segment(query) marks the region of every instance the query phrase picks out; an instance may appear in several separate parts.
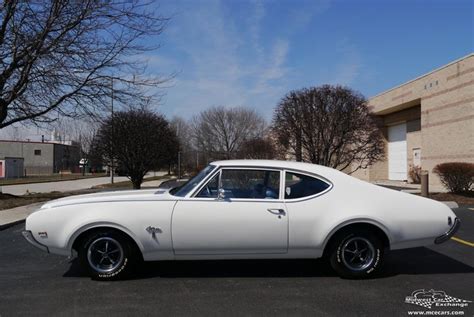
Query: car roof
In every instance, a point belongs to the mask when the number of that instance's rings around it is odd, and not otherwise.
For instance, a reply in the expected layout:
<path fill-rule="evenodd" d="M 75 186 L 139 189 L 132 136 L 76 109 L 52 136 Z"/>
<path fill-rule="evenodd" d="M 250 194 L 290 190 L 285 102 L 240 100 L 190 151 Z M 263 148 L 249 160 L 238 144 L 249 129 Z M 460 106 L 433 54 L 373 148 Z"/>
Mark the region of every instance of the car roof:
<path fill-rule="evenodd" d="M 271 160 L 242 159 L 244 160 L 227 160 L 215 161 L 210 164 L 223 167 L 227 166 L 250 167 L 261 167 L 276 168 L 291 169 L 310 172 L 320 174 L 323 176 L 334 176 L 342 173 L 337 170 L 323 166 L 309 163 L 299 162 L 293 161 Z"/>

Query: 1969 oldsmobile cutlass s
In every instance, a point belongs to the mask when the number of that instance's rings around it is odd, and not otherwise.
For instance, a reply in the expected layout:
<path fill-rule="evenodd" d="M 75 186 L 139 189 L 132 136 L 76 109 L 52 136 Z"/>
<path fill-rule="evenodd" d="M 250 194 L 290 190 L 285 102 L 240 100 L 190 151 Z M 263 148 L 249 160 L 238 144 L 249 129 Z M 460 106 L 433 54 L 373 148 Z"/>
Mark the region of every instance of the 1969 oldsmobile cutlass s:
<path fill-rule="evenodd" d="M 77 254 L 82 265 L 87 268 L 93 278 L 104 280 L 124 277 L 137 261 L 216 259 L 326 258 L 341 277 L 360 278 L 371 276 L 380 270 L 386 254 L 389 250 L 422 246 L 447 241 L 456 231 L 461 223 L 449 207 L 436 201 L 370 184 L 333 169 L 312 164 L 281 161 L 249 160 L 231 160 L 211 163 L 183 186 L 169 190 L 160 189 L 112 192 L 75 196 L 48 202 L 27 218 L 24 236 L 31 244 L 47 252 L 68 256 Z"/>

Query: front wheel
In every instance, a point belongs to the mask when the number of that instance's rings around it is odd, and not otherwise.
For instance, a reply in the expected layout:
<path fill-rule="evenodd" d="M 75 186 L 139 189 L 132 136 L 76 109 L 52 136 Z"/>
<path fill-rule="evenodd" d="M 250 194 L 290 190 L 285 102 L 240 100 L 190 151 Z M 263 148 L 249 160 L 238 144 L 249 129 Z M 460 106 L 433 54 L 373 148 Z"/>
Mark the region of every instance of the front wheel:
<path fill-rule="evenodd" d="M 330 263 L 332 267 L 341 277 L 348 278 L 366 278 L 374 275 L 381 268 L 384 257 L 384 249 L 383 244 L 377 236 L 370 232 L 361 230 L 351 232 L 343 232 L 336 237 L 330 251 Z"/>
<path fill-rule="evenodd" d="M 126 276 L 130 271 L 135 259 L 132 245 L 125 236 L 117 232 L 105 230 L 103 231 L 91 233 L 84 241 L 79 251 L 79 258 L 81 263 L 88 271 L 92 278 L 100 280 L 107 280 L 120 279 Z"/>

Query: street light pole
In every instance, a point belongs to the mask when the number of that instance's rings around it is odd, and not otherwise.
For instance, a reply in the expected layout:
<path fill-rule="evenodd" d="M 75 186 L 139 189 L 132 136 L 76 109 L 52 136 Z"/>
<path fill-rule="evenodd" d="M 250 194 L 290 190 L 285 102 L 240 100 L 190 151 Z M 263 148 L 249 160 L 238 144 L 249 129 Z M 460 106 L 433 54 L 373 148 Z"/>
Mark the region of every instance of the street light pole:
<path fill-rule="evenodd" d="M 110 170 L 110 183 L 113 184 L 114 182 L 114 166 L 113 147 L 114 127 L 113 121 L 114 122 L 113 116 L 114 118 L 114 96 L 113 81 L 113 77 L 111 77 L 111 127 L 112 133 L 111 137 L 112 139 L 110 151 L 111 155 Z"/>
<path fill-rule="evenodd" d="M 178 180 L 182 179 L 181 178 L 181 154 L 179 140 L 178 143 L 178 168 Z M 180 129 L 179 122 L 176 127 L 176 134 L 178 141 L 179 139 Z"/>

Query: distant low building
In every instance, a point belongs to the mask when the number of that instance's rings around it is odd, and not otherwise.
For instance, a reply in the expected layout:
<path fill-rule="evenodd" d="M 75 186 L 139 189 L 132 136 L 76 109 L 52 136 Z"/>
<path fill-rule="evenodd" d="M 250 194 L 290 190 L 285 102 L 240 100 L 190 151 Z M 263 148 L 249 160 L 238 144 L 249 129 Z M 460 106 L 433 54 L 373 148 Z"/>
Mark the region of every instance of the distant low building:
<path fill-rule="evenodd" d="M 24 176 L 24 160 L 23 158 L 13 157 L 3 157 L 5 158 L 0 158 L 0 178 L 6 178 L 4 179 L 15 178 L 19 178 Z"/>
<path fill-rule="evenodd" d="M 56 141 L 50 142 L 16 141 L 6 140 L 0 140 L 0 157 L 5 157 L 23 158 L 23 176 L 36 175 L 45 175 L 63 172 L 79 172 L 80 150 L 79 144 L 72 142 L 60 142 Z"/>

